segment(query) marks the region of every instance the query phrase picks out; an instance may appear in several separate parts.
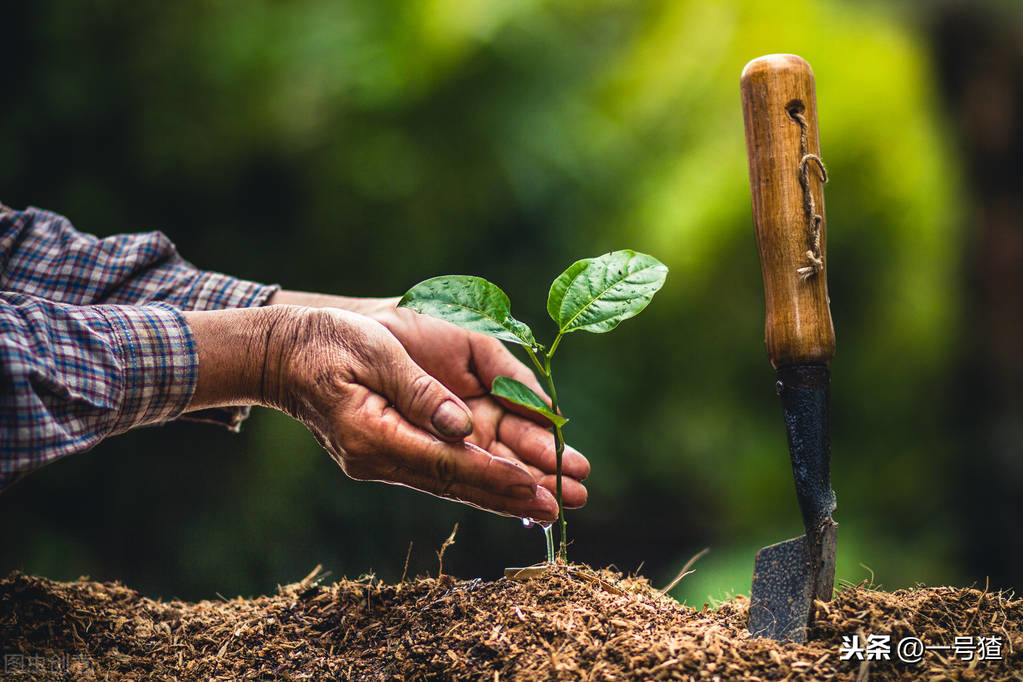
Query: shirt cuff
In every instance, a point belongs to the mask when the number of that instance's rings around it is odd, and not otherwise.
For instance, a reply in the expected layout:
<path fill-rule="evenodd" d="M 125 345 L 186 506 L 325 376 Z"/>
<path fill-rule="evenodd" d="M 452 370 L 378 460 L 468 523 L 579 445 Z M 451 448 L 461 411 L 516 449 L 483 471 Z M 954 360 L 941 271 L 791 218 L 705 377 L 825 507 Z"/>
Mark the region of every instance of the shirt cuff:
<path fill-rule="evenodd" d="M 121 433 L 137 426 L 160 423 L 177 418 L 187 406 L 195 390 L 198 374 L 198 359 L 194 337 L 181 312 L 168 304 L 155 303 L 139 306 L 95 306 L 91 308 L 105 319 L 113 333 L 112 336 L 121 367 L 122 394 L 117 416 L 109 434 Z"/>
<path fill-rule="evenodd" d="M 186 304 L 182 306 L 184 309 L 200 311 L 258 307 L 265 305 L 272 295 L 280 289 L 280 285 L 267 285 L 239 279 L 219 273 L 206 271 L 202 273 L 196 282 Z"/>

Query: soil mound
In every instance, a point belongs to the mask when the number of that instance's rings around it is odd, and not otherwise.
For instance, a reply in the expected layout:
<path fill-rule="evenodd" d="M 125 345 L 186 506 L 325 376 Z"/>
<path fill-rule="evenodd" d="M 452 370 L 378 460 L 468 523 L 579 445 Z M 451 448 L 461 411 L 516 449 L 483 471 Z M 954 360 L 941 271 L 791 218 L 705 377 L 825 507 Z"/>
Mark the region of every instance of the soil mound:
<path fill-rule="evenodd" d="M 832 602 L 816 604 L 816 619 L 806 646 L 751 638 L 746 631 L 748 600 L 740 596 L 713 609 L 693 610 L 657 593 L 644 579 L 585 569 L 589 580 L 562 568 L 534 580 L 460 581 L 446 575 L 387 584 L 370 577 L 321 585 L 315 573 L 300 582 L 281 587 L 275 596 L 194 603 L 153 601 L 118 583 L 60 582 L 14 573 L 0 581 L 0 653 L 4 654 L 5 679 L 303 680 L 308 679 L 603 680 L 643 679 L 858 680 L 1023 680 L 1023 602 L 1001 594 L 949 587 L 881 592 L 858 587 L 843 590 Z M 895 646 L 906 638 L 917 638 L 926 648 L 919 662 L 902 662 Z M 890 637 L 887 659 L 867 660 L 867 652 L 840 659 L 856 640 L 864 650 L 873 635 L 873 658 L 885 653 L 882 636 Z"/>

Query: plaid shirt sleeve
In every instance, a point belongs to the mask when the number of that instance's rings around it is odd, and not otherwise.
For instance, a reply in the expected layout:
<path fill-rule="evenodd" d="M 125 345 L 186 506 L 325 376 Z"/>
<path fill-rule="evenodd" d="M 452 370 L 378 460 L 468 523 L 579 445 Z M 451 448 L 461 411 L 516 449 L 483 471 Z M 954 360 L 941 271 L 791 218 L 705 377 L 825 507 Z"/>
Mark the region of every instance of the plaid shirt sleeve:
<path fill-rule="evenodd" d="M 75 305 L 108 304 L 135 305 L 152 302 L 164 302 L 183 310 L 206 310 L 251 307 L 264 304 L 277 287 L 248 282 L 214 272 L 201 271 L 181 257 L 172 242 L 161 232 L 116 235 L 101 239 L 76 231 L 65 217 L 33 207 L 20 212 L 0 205 L 0 290 L 27 294 L 57 302 Z"/>
<path fill-rule="evenodd" d="M 5 292 L 0 295 L 0 433 L 3 454 L 0 458 L 0 489 L 20 475 L 63 456 L 91 448 L 106 437 L 140 425 L 158 423 L 177 417 L 185 409 L 195 388 L 198 366 L 193 337 L 180 311 L 164 303 L 129 306 L 110 305 L 74 306 L 25 295 Z"/>
<path fill-rule="evenodd" d="M 188 404 L 195 387 L 197 360 L 193 339 L 180 311 L 262 306 L 278 288 L 199 270 L 179 256 L 173 244 L 160 232 L 98 238 L 77 232 L 65 217 L 33 208 L 18 212 L 0 205 L 0 430 L 0 491 L 18 476 L 70 453 L 86 450 L 104 438 L 139 425 L 158 423 L 177 418 Z M 216 421 L 236 430 L 249 411 L 247 406 L 187 414 L 185 418 Z"/>

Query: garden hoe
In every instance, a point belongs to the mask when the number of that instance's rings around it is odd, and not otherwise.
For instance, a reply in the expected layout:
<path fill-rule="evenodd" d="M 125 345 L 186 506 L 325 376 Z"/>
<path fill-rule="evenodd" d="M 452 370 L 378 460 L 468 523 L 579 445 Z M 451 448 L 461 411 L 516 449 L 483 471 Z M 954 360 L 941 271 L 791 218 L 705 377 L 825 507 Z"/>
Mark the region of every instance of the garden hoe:
<path fill-rule="evenodd" d="M 796 490 L 806 535 L 762 548 L 756 555 L 752 584 L 749 629 L 753 636 L 804 643 L 814 599 L 830 600 L 834 585 L 837 527 L 831 516 L 837 504 L 830 483 L 829 395 L 830 376 L 828 365 L 834 354 L 835 344 L 826 279 L 825 234 L 823 187 L 827 175 L 820 157 L 814 79 L 810 65 L 798 56 L 777 54 L 754 59 L 743 69 L 741 86 L 752 199 L 752 211 L 764 283 L 766 312 L 765 337 L 769 358 L 777 373 L 777 392 L 781 399 Z"/>

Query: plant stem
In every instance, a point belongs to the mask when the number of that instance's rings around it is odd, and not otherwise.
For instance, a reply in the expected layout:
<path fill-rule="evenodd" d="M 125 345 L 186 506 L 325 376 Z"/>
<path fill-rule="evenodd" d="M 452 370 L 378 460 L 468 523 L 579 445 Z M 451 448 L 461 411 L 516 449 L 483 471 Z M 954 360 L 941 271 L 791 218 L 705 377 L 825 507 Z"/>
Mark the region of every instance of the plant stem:
<path fill-rule="evenodd" d="M 533 348 L 525 347 L 526 352 L 528 356 L 533 363 L 537 370 L 542 376 L 546 377 L 547 375 L 543 364 L 539 361 Z M 542 350 L 542 347 L 537 347 L 536 351 L 537 350 Z"/>
<path fill-rule="evenodd" d="M 556 498 L 558 505 L 559 544 L 559 558 L 567 564 L 567 527 L 562 499 L 562 466 L 565 443 L 562 431 L 560 426 L 554 426 L 553 432 L 555 441 L 556 467 Z M 560 342 L 563 335 L 559 333 L 548 352 L 546 352 L 542 364 L 532 348 L 526 347 L 526 353 L 544 379 L 551 399 L 551 407 L 553 412 L 558 413 L 559 409 L 557 392 L 554 383 L 550 367 L 550 361 Z"/>
<path fill-rule="evenodd" d="M 559 558 L 567 564 L 567 526 L 564 511 L 562 491 L 562 465 L 565 443 L 561 427 L 556 425 L 554 429 L 556 464 L 556 497 L 558 505 L 559 539 L 560 544 L 559 551 Z M 550 359 L 560 340 L 560 335 L 552 346 L 551 351 L 546 354 L 544 361 L 544 374 L 551 399 L 552 412 L 558 413 L 558 399 L 550 367 Z"/>
<path fill-rule="evenodd" d="M 556 496 L 558 504 L 559 535 L 560 543 L 559 555 L 562 561 L 567 563 L 567 527 L 562 499 L 562 462 L 565 445 L 564 439 L 562 434 L 561 427 L 555 427 L 556 467 L 557 467 L 556 482 Z"/>
<path fill-rule="evenodd" d="M 547 354 L 547 360 L 551 359 L 554 355 L 563 336 L 563 334 L 559 333 L 552 344 L 550 349 Z"/>

